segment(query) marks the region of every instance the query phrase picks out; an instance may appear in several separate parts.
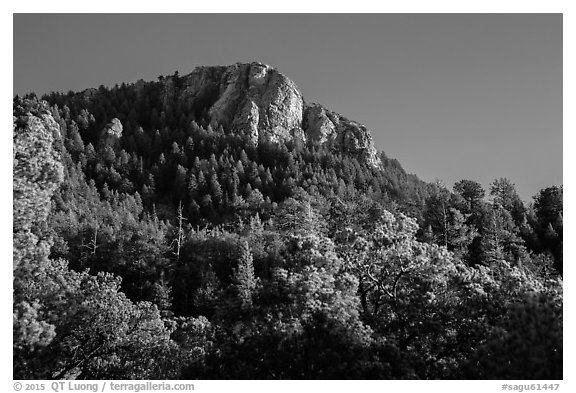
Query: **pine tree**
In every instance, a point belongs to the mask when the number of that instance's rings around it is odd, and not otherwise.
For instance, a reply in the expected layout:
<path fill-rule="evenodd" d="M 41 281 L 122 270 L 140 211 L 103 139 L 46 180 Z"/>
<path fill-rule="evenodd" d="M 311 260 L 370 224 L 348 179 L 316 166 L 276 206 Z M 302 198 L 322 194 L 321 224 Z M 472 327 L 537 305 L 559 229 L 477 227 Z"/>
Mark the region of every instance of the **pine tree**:
<path fill-rule="evenodd" d="M 195 175 L 191 171 L 189 172 L 187 189 L 188 191 L 188 196 L 190 200 L 196 199 L 196 198 L 198 191 L 198 183 Z"/>
<path fill-rule="evenodd" d="M 241 179 L 242 178 L 244 177 L 244 167 L 242 163 L 242 161 L 238 160 L 235 165 L 236 171 Z"/>
<path fill-rule="evenodd" d="M 214 203 L 217 205 L 221 205 L 223 200 L 223 192 L 217 176 L 216 174 L 213 174 L 210 181 L 210 192 L 213 198 Z"/>
<path fill-rule="evenodd" d="M 457 209 L 451 208 L 449 209 L 450 217 L 450 222 L 448 228 L 448 243 L 449 249 L 461 255 L 463 254 L 465 249 L 471 244 L 473 238 L 477 236 L 478 234 L 475 228 L 466 224 L 468 216 L 463 214 Z"/>
<path fill-rule="evenodd" d="M 240 248 L 240 255 L 237 267 L 233 272 L 232 280 L 235 286 L 242 309 L 247 309 L 251 307 L 253 303 L 253 294 L 256 288 L 257 280 L 254 274 L 253 259 L 250 248 L 247 242 L 243 241 Z"/>
<path fill-rule="evenodd" d="M 516 191 L 514 184 L 509 180 L 505 178 L 501 178 L 493 181 L 490 187 L 490 194 L 492 197 L 494 203 L 499 205 L 508 211 L 512 216 L 516 225 L 520 225 L 525 214 L 526 210 L 519 196 Z"/>
<path fill-rule="evenodd" d="M 201 169 L 198 171 L 197 178 L 198 188 L 199 194 L 205 194 L 207 190 L 207 184 L 204 173 Z"/>
<path fill-rule="evenodd" d="M 240 160 L 241 162 L 244 166 L 248 165 L 249 161 L 249 160 L 246 153 L 244 149 L 243 148 L 240 155 Z"/>
<path fill-rule="evenodd" d="M 174 201 L 180 201 L 187 198 L 186 197 L 188 193 L 187 186 L 187 171 L 182 165 L 178 164 L 175 175 L 174 180 L 173 193 L 174 191 Z"/>
<path fill-rule="evenodd" d="M 504 252 L 503 247 L 504 237 L 501 218 L 497 212 L 494 212 L 489 219 L 487 228 L 485 228 L 486 232 L 483 237 L 482 242 L 483 248 L 485 255 L 485 259 L 488 264 L 499 262 L 504 259 Z"/>
<path fill-rule="evenodd" d="M 483 229 L 482 238 L 482 242 L 485 260 L 488 264 L 505 260 L 510 263 L 515 263 L 526 254 L 522 239 L 518 235 L 519 229 L 515 226 L 511 215 L 509 212 L 498 205 L 494 205 L 488 213 Z"/>
<path fill-rule="evenodd" d="M 469 210 L 474 210 L 477 204 L 484 198 L 485 192 L 482 186 L 478 182 L 470 180 L 462 180 L 456 183 L 455 183 L 453 188 L 455 192 L 463 197 L 467 201 Z"/>
<path fill-rule="evenodd" d="M 232 204 L 235 205 L 237 201 L 239 194 L 240 180 L 236 170 L 233 170 L 229 185 L 229 193 Z"/>
<path fill-rule="evenodd" d="M 68 137 L 65 144 L 67 149 L 73 154 L 77 154 L 84 151 L 84 143 L 81 137 L 79 132 L 78 127 L 73 120 L 68 129 Z"/>

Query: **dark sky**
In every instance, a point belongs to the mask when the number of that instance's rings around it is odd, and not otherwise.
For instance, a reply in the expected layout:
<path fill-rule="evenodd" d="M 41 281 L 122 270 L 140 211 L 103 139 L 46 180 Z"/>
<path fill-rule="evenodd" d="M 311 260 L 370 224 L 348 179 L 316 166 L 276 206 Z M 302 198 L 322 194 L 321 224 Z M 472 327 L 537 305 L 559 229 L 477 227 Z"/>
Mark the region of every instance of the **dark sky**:
<path fill-rule="evenodd" d="M 143 79 L 150 80 L 175 71 L 185 74 L 200 65 L 214 65 L 257 60 L 272 65 L 296 82 L 307 101 L 318 102 L 370 128 L 378 149 L 399 160 L 406 170 L 429 182 L 440 178 L 450 189 L 455 181 L 465 178 L 479 181 L 486 187 L 496 177 L 507 177 L 515 183 L 522 198 L 528 200 L 542 187 L 562 184 L 562 14 L 327 14 L 157 15 L 54 14 L 44 15 L 16 14 L 14 18 L 14 94 L 75 90 Z"/>

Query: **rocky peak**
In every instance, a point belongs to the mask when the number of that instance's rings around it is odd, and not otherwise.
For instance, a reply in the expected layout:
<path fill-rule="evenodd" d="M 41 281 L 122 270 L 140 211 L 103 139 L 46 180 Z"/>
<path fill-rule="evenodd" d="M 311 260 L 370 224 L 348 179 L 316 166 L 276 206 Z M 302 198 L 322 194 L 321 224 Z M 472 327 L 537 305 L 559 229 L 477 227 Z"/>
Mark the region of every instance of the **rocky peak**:
<path fill-rule="evenodd" d="M 380 162 L 369 131 L 361 124 L 351 121 L 317 104 L 306 104 L 295 83 L 274 68 L 259 62 L 239 63 L 228 66 L 198 67 L 191 74 L 184 76 L 180 99 L 190 103 L 191 107 L 205 107 L 212 127 L 222 125 L 225 129 L 247 135 L 254 145 L 266 140 L 279 143 L 296 139 L 306 142 L 334 146 L 346 153 L 354 155 L 373 166 L 378 166 Z"/>

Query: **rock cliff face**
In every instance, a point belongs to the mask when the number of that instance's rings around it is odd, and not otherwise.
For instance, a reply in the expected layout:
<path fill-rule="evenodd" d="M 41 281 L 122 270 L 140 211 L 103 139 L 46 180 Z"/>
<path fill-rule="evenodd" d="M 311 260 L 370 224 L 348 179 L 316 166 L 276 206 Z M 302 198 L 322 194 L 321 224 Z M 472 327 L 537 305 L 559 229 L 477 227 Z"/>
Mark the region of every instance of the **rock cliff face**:
<path fill-rule="evenodd" d="M 369 130 L 360 124 L 349 120 L 317 104 L 306 104 L 295 83 L 275 69 L 265 64 L 254 62 L 247 64 L 239 63 L 229 66 L 199 67 L 190 74 L 183 77 L 183 84 L 179 98 L 193 107 L 201 107 L 205 109 L 213 127 L 222 126 L 229 131 L 246 134 L 255 145 L 263 141 L 280 142 L 297 139 L 307 143 L 326 144 L 339 149 L 348 154 L 353 154 L 374 167 L 380 164 Z M 172 94 L 174 90 L 167 83 L 165 94 Z"/>

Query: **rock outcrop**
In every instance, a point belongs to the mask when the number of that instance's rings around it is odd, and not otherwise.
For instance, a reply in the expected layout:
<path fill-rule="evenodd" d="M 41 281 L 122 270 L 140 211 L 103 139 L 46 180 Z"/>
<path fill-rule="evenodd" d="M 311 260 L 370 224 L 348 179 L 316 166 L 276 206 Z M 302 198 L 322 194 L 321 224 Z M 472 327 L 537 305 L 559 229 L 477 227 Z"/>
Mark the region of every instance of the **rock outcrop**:
<path fill-rule="evenodd" d="M 114 118 L 102 129 L 99 140 L 101 145 L 108 145 L 112 146 L 116 145 L 121 137 L 122 137 L 123 127 L 119 119 Z"/>
<path fill-rule="evenodd" d="M 310 104 L 305 106 L 303 124 L 303 128 L 305 132 L 307 140 L 320 144 L 326 144 L 331 147 L 336 147 L 345 153 L 353 155 L 365 162 L 373 166 L 379 166 L 381 162 L 377 154 L 377 150 L 374 146 L 370 131 L 364 126 L 357 122 L 351 121 L 336 113 L 328 110 L 319 104 Z"/>
<path fill-rule="evenodd" d="M 120 138 L 122 135 L 123 127 L 119 119 L 115 118 L 113 118 L 106 126 L 104 130 L 105 135 L 108 136 L 115 138 Z"/>
<path fill-rule="evenodd" d="M 267 141 L 280 143 L 291 140 L 300 140 L 305 143 L 324 144 L 340 149 L 345 153 L 354 155 L 372 166 L 378 166 L 380 162 L 369 131 L 363 125 L 349 120 L 317 104 L 306 104 L 295 83 L 275 69 L 262 63 L 254 62 L 249 64 L 239 63 L 229 66 L 199 67 L 190 74 L 183 77 L 182 87 L 179 99 L 185 102 L 193 109 L 205 111 L 213 128 L 220 126 L 229 131 L 247 135 L 253 144 Z M 168 82 L 165 86 L 165 95 L 174 94 L 172 83 Z"/>

